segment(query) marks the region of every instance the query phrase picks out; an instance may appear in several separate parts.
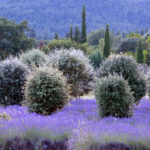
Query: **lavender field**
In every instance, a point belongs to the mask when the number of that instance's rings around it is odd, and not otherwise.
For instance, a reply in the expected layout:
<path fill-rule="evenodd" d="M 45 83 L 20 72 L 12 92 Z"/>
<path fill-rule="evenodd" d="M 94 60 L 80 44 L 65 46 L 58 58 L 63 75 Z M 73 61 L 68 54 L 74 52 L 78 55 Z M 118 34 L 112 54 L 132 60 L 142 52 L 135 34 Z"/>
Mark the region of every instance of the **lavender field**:
<path fill-rule="evenodd" d="M 144 98 L 141 101 L 140 105 L 134 107 L 134 115 L 132 118 L 128 118 L 122 119 L 110 117 L 102 119 L 99 117 L 97 105 L 94 99 L 89 100 L 85 99 L 81 99 L 70 102 L 65 108 L 58 112 L 50 116 L 42 116 L 35 113 L 29 113 L 27 108 L 23 106 L 10 106 L 6 108 L 1 108 L 0 111 L 1 114 L 6 113 L 10 116 L 6 120 L 2 119 L 0 121 L 0 140 L 3 141 L 10 138 L 17 137 L 33 139 L 39 138 L 42 139 L 48 139 L 52 141 L 58 141 L 67 140 L 68 149 L 83 150 L 88 150 L 92 146 L 96 148 L 103 144 L 113 142 L 117 142 L 124 143 L 128 145 L 133 146 L 133 149 L 150 149 L 150 103 L 149 99 Z"/>
<path fill-rule="evenodd" d="M 7 0 L 3 4 L 0 0 L 0 5 L 3 5 L 0 14 L 0 150 L 150 150 L 150 30 L 148 20 L 150 21 L 150 13 L 148 14 L 150 6 L 147 0 L 125 0 L 124 2 L 121 0 L 84 0 L 68 0 L 67 3 L 56 0 L 53 3 L 52 0 L 23 0 L 24 5 L 22 5 L 21 0 Z M 115 18 L 121 18 L 121 23 Z M 17 19 L 13 14 L 17 15 Z M 93 19 L 96 19 L 94 23 Z"/>

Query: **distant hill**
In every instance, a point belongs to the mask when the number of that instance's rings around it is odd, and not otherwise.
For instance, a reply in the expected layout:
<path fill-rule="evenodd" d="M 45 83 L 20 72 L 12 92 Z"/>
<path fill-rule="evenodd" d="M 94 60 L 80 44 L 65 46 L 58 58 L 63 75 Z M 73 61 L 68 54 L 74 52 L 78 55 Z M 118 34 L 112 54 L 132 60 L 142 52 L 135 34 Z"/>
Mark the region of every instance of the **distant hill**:
<path fill-rule="evenodd" d="M 47 38 L 47 36 L 53 37 L 55 32 L 59 33 L 59 35 L 64 36 L 69 30 L 70 24 L 77 25 L 81 26 L 81 15 L 82 5 L 85 4 L 87 11 L 87 28 L 89 33 L 92 30 L 98 29 L 105 26 L 106 23 L 109 23 L 111 28 L 114 30 L 126 31 L 139 29 L 144 28 L 150 28 L 150 0 L 0 0 L 0 17 L 6 17 L 12 20 L 19 22 L 23 20 L 29 20 L 30 26 L 36 30 L 36 32 L 44 38 Z"/>

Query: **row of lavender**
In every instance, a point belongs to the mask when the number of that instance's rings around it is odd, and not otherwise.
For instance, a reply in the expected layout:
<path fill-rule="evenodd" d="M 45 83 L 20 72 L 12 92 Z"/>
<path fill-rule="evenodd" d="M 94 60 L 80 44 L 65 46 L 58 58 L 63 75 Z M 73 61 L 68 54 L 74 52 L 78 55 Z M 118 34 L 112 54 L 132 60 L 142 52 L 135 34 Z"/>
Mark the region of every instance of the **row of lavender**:
<path fill-rule="evenodd" d="M 72 49 L 68 50 L 57 50 L 47 55 L 38 50 L 33 50 L 22 54 L 17 58 L 10 58 L 0 63 L 0 102 L 2 106 L 15 105 L 26 105 L 21 107 L 17 106 L 13 106 L 1 109 L 2 126 L 0 130 L 2 132 L 1 136 L 1 140 L 4 146 L 3 149 L 8 146 L 13 146 L 10 141 L 6 143 L 6 139 L 15 138 L 12 142 L 20 143 L 19 147 L 25 143 L 14 137 L 18 136 L 24 139 L 29 139 L 26 141 L 30 146 L 35 144 L 38 149 L 44 149 L 44 147 L 55 147 L 55 149 L 64 149 L 58 146 L 64 146 L 67 150 L 71 147 L 74 149 L 98 149 L 95 145 L 99 146 L 104 144 L 112 141 L 116 137 L 118 142 L 128 143 L 131 147 L 132 145 L 129 141 L 137 141 L 134 143 L 140 143 L 139 139 L 135 140 L 130 139 L 128 142 L 120 139 L 128 139 L 128 134 L 122 134 L 123 138 L 118 139 L 118 135 L 114 133 L 111 137 L 110 132 L 106 133 L 105 129 L 97 127 L 101 121 L 97 120 L 108 116 L 123 118 L 128 118 L 133 116 L 134 108 L 134 104 L 139 104 L 142 97 L 145 96 L 147 90 L 146 81 L 139 72 L 137 63 L 130 57 L 123 55 L 112 55 L 102 63 L 98 73 L 95 78 L 93 69 L 88 60 L 81 51 Z M 92 90 L 96 80 L 95 91 L 98 107 L 92 100 L 91 107 L 93 103 L 97 114 L 91 114 L 88 119 L 84 117 L 86 116 L 84 109 L 78 109 L 82 112 L 79 117 L 76 113 L 72 116 L 68 115 L 73 110 L 71 104 L 72 106 L 76 102 L 70 103 L 68 99 L 76 98 Z M 55 114 L 54 113 L 63 108 L 65 105 L 69 105 L 64 109 L 68 109 L 67 113 L 59 115 Z M 14 114 L 20 115 L 19 118 L 14 116 L 8 110 L 6 114 L 3 112 L 9 108 L 14 109 Z M 98 136 L 101 140 L 101 144 L 96 144 L 93 136 Z M 101 131 L 101 135 L 97 135 L 95 131 Z M 110 129 L 114 126 L 107 122 Z M 87 147 L 84 146 L 87 138 L 88 142 Z M 61 141 L 66 141 L 64 142 L 57 142 L 53 143 L 54 140 Z M 53 115 L 49 120 L 47 115 Z M 88 111 L 92 113 L 92 106 Z M 50 139 L 52 141 L 50 142 L 44 140 Z M 80 101 L 75 105 L 80 105 Z M 80 138 L 80 134 L 85 135 Z M 32 138 L 32 142 L 27 141 Z M 129 146 L 124 145 L 127 149 Z M 92 143 L 88 140 L 93 140 Z M 46 142 L 47 146 L 43 145 Z M 36 115 L 40 114 L 45 116 Z M 87 104 L 86 107 L 90 107 Z M 35 115 L 35 120 L 33 115 Z M 123 145 L 118 145 L 122 147 Z"/>
<path fill-rule="evenodd" d="M 15 150 L 31 150 L 43 148 L 43 150 L 71 150 L 103 150 L 102 147 L 111 145 L 108 143 L 113 143 L 115 145 L 120 146 L 120 144 L 115 144 L 116 143 L 123 143 L 126 148 L 133 150 L 150 150 L 150 144 L 149 142 L 150 138 L 150 102 L 147 98 L 142 100 L 139 106 L 135 105 L 134 110 L 134 114 L 132 118 L 121 118 L 109 117 L 101 119 L 98 114 L 98 108 L 95 100 L 84 100 L 80 99 L 72 102 L 60 111 L 56 113 L 49 116 L 44 117 L 35 113 L 29 113 L 27 107 L 15 106 L 10 106 L 6 108 L 1 108 L 0 112 L 5 113 L 10 117 L 6 120 L 8 121 L 1 120 L 0 132 L 1 132 L 0 136 L 1 144 L 6 147 L 15 147 Z M 105 150 L 111 150 L 110 147 Z"/>

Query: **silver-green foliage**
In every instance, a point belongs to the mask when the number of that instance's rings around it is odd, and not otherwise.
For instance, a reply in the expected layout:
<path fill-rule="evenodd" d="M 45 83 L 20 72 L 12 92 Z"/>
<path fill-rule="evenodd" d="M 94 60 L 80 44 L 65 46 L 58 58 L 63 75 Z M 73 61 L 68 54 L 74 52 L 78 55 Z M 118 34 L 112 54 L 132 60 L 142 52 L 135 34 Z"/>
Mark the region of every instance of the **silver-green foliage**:
<path fill-rule="evenodd" d="M 135 102 L 139 102 L 140 99 L 144 96 L 145 96 L 147 88 L 145 79 L 141 75 L 139 71 L 138 70 L 138 65 L 134 59 L 132 57 L 124 55 L 120 54 L 122 55 L 112 55 L 101 64 L 98 74 L 98 78 L 103 78 L 101 77 L 109 76 L 109 74 L 117 74 L 123 76 L 124 79 L 127 80 L 130 86 L 135 98 Z"/>
<path fill-rule="evenodd" d="M 25 104 L 30 108 L 28 109 L 32 112 L 35 112 L 39 114 L 45 115 L 49 115 L 54 112 L 64 107 L 64 106 L 68 101 L 69 96 L 68 95 L 68 89 L 65 81 L 67 81 L 65 79 L 59 71 L 52 68 L 42 67 L 41 69 L 41 67 L 35 71 L 35 73 L 28 76 L 27 81 L 25 85 Z"/>
<path fill-rule="evenodd" d="M 147 82 L 148 84 L 148 88 L 147 93 L 150 98 L 150 71 L 148 71 L 146 75 Z"/>
<path fill-rule="evenodd" d="M 24 93 L 22 89 L 26 80 L 26 76 L 29 74 L 29 70 L 28 67 L 21 62 L 16 58 L 10 58 L 5 60 L 1 62 L 0 63 L 0 104 L 5 106 L 10 105 L 20 105 L 21 103 L 24 98 Z"/>
<path fill-rule="evenodd" d="M 44 66 L 42 65 L 46 64 L 47 60 L 47 57 L 44 52 L 43 52 L 38 49 L 33 49 L 31 50 L 30 50 L 26 52 L 21 54 L 20 57 L 21 61 L 25 64 L 30 67 L 35 67 Z"/>
<path fill-rule="evenodd" d="M 93 86 L 94 75 L 93 77 L 94 71 L 92 65 L 90 65 L 88 58 L 84 55 L 82 51 L 78 50 L 73 49 L 73 48 L 68 50 L 66 49 L 55 50 L 54 52 L 50 53 L 50 64 L 62 71 L 64 76 L 67 78 L 67 83 L 70 85 L 71 89 L 71 96 L 76 97 L 76 98 L 83 95 L 83 94 L 87 93 L 92 90 Z"/>
<path fill-rule="evenodd" d="M 116 76 L 109 75 L 108 77 L 105 77 L 98 80 L 97 83 L 95 92 L 96 98 L 99 108 L 99 110 L 101 117 L 106 117 L 110 116 L 119 117 L 130 117 L 132 116 L 132 112 L 134 99 L 133 95 L 127 81 L 123 79 L 124 78 L 116 75 Z"/>

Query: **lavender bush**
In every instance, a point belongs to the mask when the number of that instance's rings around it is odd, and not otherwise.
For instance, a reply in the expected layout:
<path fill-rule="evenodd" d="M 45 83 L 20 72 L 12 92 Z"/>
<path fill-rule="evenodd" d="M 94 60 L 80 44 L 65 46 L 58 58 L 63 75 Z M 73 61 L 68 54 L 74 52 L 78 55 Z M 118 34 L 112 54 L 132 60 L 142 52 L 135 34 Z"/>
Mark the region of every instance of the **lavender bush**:
<path fill-rule="evenodd" d="M 130 150 L 129 146 L 125 144 L 117 143 L 107 143 L 109 144 L 105 144 L 100 147 L 99 150 Z M 98 149 L 97 148 L 97 150 L 98 150 Z"/>
<path fill-rule="evenodd" d="M 34 140 L 28 139 L 24 139 L 17 137 L 16 137 L 12 139 L 8 139 L 5 143 L 1 143 L 0 145 L 0 149 L 3 150 L 68 150 L 68 145 L 66 141 L 65 140 L 63 141 L 59 141 L 51 142 L 50 140 L 44 139 L 42 140 L 38 139 Z"/>
<path fill-rule="evenodd" d="M 8 139 L 12 139 L 15 137 L 19 137 L 25 139 L 29 139 L 36 140 L 37 138 L 50 140 L 52 143 L 56 141 L 56 142 L 68 140 L 69 147 L 68 150 L 91 150 L 91 147 L 95 150 L 108 143 L 120 143 L 124 144 L 128 146 L 133 150 L 149 150 L 150 148 L 150 112 L 150 101 L 147 99 L 142 99 L 140 105 L 137 106 L 135 105 L 133 118 L 121 118 L 109 117 L 101 119 L 98 114 L 98 107 L 95 100 L 85 100 L 79 99 L 78 101 L 74 101 L 70 102 L 67 106 L 60 111 L 50 116 L 46 116 L 44 117 L 35 113 L 29 113 L 27 108 L 23 106 L 9 106 L 6 108 L 0 108 L 0 113 L 6 112 L 12 118 L 8 120 L 0 120 L 0 137 L 1 143 L 5 143 Z"/>

